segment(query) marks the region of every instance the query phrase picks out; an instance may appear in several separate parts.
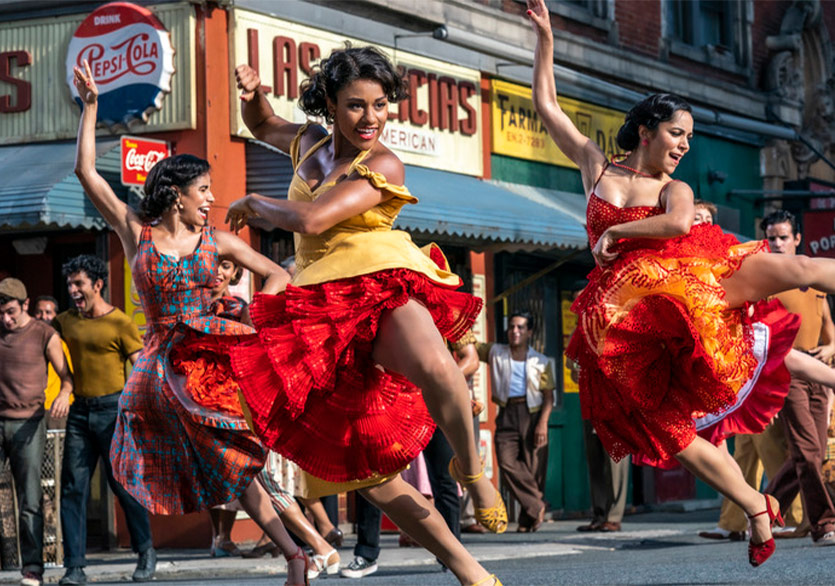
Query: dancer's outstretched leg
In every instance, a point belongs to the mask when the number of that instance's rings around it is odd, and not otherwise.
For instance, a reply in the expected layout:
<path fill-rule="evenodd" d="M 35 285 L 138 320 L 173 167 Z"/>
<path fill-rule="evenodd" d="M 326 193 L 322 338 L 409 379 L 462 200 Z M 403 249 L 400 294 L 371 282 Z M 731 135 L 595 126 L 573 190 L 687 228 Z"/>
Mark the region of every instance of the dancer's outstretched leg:
<path fill-rule="evenodd" d="M 423 305 L 413 299 L 405 304 L 383 314 L 374 343 L 373 359 L 386 369 L 400 373 L 422 390 L 424 399 L 430 413 L 445 435 L 455 453 L 457 467 L 460 472 L 471 477 L 477 476 L 482 470 L 482 464 L 474 442 L 472 416 L 468 387 L 465 379 L 452 357 L 429 312 Z M 488 478 L 482 477 L 467 487 L 477 508 L 485 509 L 495 506 L 499 498 Z"/>
<path fill-rule="evenodd" d="M 689 446 L 677 454 L 676 458 L 692 473 L 736 504 L 750 517 L 766 510 L 766 497 L 750 486 L 745 480 L 738 465 L 729 466 L 727 449 L 723 450 L 704 439 L 697 436 Z M 759 515 L 750 519 L 753 543 L 763 543 L 772 537 L 770 521 L 768 515 Z"/>
<path fill-rule="evenodd" d="M 398 476 L 384 484 L 361 490 L 363 496 L 382 511 L 405 532 L 442 561 L 462 584 L 473 584 L 488 577 L 489 573 L 477 562 L 452 533 L 441 515 L 420 492 Z"/>
<path fill-rule="evenodd" d="M 828 293 L 835 293 L 835 259 L 823 258 L 812 258 L 802 255 L 793 255 L 758 253 L 747 257 L 736 272 L 721 282 L 725 292 L 725 298 L 730 307 L 741 307 L 745 302 L 757 301 L 781 292 L 802 287 L 812 287 Z"/>
<path fill-rule="evenodd" d="M 281 550 L 285 557 L 292 556 L 298 551 L 298 547 L 291 538 L 273 507 L 268 495 L 262 486 L 257 482 L 253 481 L 239 498 L 240 503 L 247 513 Z M 304 569 L 304 559 L 288 560 L 288 584 L 301 584 L 305 582 Z"/>

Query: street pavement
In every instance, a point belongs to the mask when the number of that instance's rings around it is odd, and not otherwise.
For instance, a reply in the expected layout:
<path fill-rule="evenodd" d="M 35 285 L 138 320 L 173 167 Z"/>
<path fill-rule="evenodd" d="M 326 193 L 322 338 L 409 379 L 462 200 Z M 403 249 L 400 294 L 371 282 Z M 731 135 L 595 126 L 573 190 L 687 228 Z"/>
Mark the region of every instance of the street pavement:
<path fill-rule="evenodd" d="M 761 568 L 751 568 L 747 562 L 747 545 L 743 543 L 717 542 L 698 538 L 698 531 L 714 527 L 718 514 L 717 508 L 687 512 L 659 511 L 626 516 L 620 533 L 577 533 L 576 528 L 584 520 L 564 520 L 545 523 L 536 534 L 520 534 L 510 531 L 502 535 L 464 535 L 463 540 L 468 549 L 489 571 L 497 573 L 505 585 L 614 584 L 835 584 L 835 547 L 813 547 L 810 538 L 779 540 L 776 554 Z M 205 585 L 215 586 L 284 584 L 285 574 L 284 559 L 209 558 L 207 550 L 161 550 L 155 584 L 183 586 Z M 458 584 L 450 573 L 442 571 L 432 555 L 420 548 L 398 548 L 396 535 L 384 534 L 378 572 L 354 583 L 371 586 L 396 585 L 432 586 Z M 128 583 L 137 558 L 129 551 L 91 553 L 86 571 L 91 583 Z M 345 565 L 352 559 L 353 536 L 346 534 L 346 543 L 340 552 Z M 0 584 L 16 584 L 19 579 L 19 572 L 0 571 Z M 45 579 L 46 583 L 56 583 L 64 571 L 59 568 L 47 568 Z"/>

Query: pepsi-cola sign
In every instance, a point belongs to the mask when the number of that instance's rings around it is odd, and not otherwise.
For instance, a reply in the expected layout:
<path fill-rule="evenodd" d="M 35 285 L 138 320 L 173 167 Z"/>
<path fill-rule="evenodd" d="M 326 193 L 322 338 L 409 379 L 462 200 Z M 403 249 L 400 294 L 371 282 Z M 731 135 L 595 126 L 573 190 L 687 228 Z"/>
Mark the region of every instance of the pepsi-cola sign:
<path fill-rule="evenodd" d="M 129 124 L 137 119 L 146 122 L 150 113 L 161 108 L 163 95 L 171 91 L 171 78 L 174 72 L 174 52 L 169 33 L 149 9 L 125 2 L 113 2 L 97 8 L 81 23 L 70 41 L 67 57 L 67 81 L 74 100 L 83 107 L 73 82 L 73 66 L 83 67 L 83 61 L 87 59 L 99 90 L 98 121 L 111 127 Z"/>

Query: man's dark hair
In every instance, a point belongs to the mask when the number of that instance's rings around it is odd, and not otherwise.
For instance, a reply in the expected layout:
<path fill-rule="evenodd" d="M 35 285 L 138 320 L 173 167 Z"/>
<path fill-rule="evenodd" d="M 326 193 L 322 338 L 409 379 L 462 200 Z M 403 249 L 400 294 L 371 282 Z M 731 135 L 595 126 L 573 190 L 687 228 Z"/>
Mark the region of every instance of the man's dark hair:
<path fill-rule="evenodd" d="M 37 307 L 38 302 L 45 301 L 50 302 L 54 305 L 57 311 L 59 305 L 57 299 L 49 295 L 41 295 L 35 299 L 34 307 Z"/>
<path fill-rule="evenodd" d="M 764 232 L 771 226 L 782 223 L 789 223 L 792 231 L 792 235 L 795 236 L 799 233 L 797 219 L 791 212 L 781 209 L 771 213 L 762 220 L 760 224 L 760 228 Z"/>
<path fill-rule="evenodd" d="M 517 311 L 512 313 L 509 318 L 509 321 L 516 317 L 520 317 L 526 320 L 526 326 L 528 330 L 534 330 L 534 320 L 533 316 L 531 312 L 522 310 L 523 311 Z"/>
<path fill-rule="evenodd" d="M 104 285 L 102 289 L 103 292 L 107 284 L 108 274 L 108 269 L 106 263 L 98 257 L 91 255 L 82 254 L 67 261 L 62 267 L 62 275 L 66 278 L 73 274 L 83 271 L 90 279 L 94 284 L 97 280 L 101 279 Z"/>
<path fill-rule="evenodd" d="M 25 301 L 26 300 L 21 300 L 14 297 L 9 296 L 5 295 L 0 295 L 0 305 L 4 305 L 13 301 L 17 301 L 20 306 L 22 307 L 22 306 Z"/>

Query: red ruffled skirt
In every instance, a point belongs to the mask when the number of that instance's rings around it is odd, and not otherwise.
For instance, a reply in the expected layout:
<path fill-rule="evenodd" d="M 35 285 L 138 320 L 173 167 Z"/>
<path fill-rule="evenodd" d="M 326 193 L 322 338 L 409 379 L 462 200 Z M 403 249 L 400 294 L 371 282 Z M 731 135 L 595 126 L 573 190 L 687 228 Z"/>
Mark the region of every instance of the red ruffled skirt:
<path fill-rule="evenodd" d="M 674 455 L 690 445 L 697 432 L 695 420 L 710 414 L 720 414 L 702 433 L 716 443 L 734 433 L 758 433 L 778 411 L 788 390 L 788 373 L 783 364 L 800 322 L 777 303 L 757 304 L 754 318 L 748 316 L 748 307 L 730 309 L 725 302 L 721 281 L 734 273 L 748 255 L 768 252 L 766 242 L 740 243 L 714 226 L 694 226 L 689 234 L 676 239 L 624 241 L 613 266 L 593 269 L 588 285 L 571 308 L 579 314 L 578 325 L 565 354 L 580 365 L 580 394 L 583 417 L 590 420 L 611 457 L 618 460 L 632 453 L 636 462 L 663 467 L 675 466 Z M 755 319 L 771 332 L 762 359 L 755 356 Z"/>
<path fill-rule="evenodd" d="M 473 296 L 433 282 L 421 274 L 405 269 L 396 269 L 303 287 L 289 286 L 282 295 L 256 294 L 249 311 L 258 334 L 242 339 L 194 338 L 178 349 L 180 365 L 214 352 L 225 353 L 251 415 L 254 430 L 265 446 L 292 460 L 311 475 L 332 482 L 344 482 L 394 473 L 409 464 L 426 446 L 435 428 L 419 389 L 398 373 L 383 370 L 372 359 L 373 344 L 382 312 L 404 305 L 411 298 L 426 306 L 442 336 L 452 342 L 463 336 L 480 312 L 483 301 Z M 225 384 L 229 378 L 219 373 L 216 380 Z M 218 368 L 225 369 L 221 359 Z"/>

